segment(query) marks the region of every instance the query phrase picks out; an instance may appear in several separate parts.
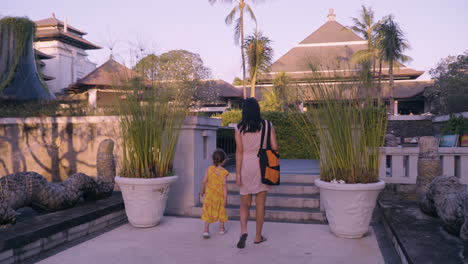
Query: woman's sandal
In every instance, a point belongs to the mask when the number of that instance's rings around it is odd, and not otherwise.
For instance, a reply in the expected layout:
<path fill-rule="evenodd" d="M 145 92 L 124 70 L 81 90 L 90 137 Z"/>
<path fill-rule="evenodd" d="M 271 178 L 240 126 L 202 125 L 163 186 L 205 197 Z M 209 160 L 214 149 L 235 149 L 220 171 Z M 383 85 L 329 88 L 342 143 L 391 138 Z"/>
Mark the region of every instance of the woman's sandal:
<path fill-rule="evenodd" d="M 267 238 L 263 237 L 264 236 L 261 236 L 261 240 L 259 241 L 254 241 L 254 244 L 259 244 L 263 242 L 267 241 Z"/>
<path fill-rule="evenodd" d="M 245 247 L 245 243 L 248 235 L 249 234 L 245 233 L 241 235 L 238 244 L 237 242 L 237 247 L 240 248 L 240 249 Z"/>

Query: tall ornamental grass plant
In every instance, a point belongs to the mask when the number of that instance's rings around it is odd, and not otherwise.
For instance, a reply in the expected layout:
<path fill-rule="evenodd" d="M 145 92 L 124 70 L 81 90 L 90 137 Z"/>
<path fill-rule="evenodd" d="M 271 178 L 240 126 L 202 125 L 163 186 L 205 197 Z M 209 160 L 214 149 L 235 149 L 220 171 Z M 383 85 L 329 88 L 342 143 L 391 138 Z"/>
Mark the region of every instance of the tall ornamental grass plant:
<path fill-rule="evenodd" d="M 386 108 L 384 103 L 380 98 L 380 92 L 370 87 L 371 91 L 362 91 L 368 86 L 363 84 L 360 80 L 335 72 L 331 79 L 341 81 L 325 81 L 325 79 L 330 80 L 330 76 L 324 79 L 323 71 L 314 71 L 310 84 L 303 90 L 304 97 L 315 102 L 303 115 L 298 115 L 299 119 L 296 119 L 296 123 L 301 129 L 304 140 L 304 144 L 308 144 L 312 151 L 320 154 L 320 174 L 321 180 L 329 182 L 342 180 L 346 183 L 374 183 L 379 181 L 378 175 L 380 158 L 379 147 L 383 147 L 387 121 Z M 317 135 L 320 140 L 314 140 Z"/>
<path fill-rule="evenodd" d="M 122 92 L 119 99 L 120 126 L 122 135 L 122 149 L 123 151 L 121 176 L 133 178 L 155 178 L 169 176 L 174 174 L 172 164 L 180 129 L 187 114 L 187 98 L 184 87 L 184 82 L 154 82 L 150 83 L 134 78 L 123 86 Z"/>

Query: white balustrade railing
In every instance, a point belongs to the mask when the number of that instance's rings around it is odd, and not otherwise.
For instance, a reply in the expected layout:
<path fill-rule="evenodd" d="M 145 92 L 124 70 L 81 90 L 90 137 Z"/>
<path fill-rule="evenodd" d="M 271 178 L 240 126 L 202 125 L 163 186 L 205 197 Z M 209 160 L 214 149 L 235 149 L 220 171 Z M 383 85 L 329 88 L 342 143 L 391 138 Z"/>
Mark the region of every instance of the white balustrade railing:
<path fill-rule="evenodd" d="M 418 163 L 419 147 L 385 147 L 381 149 L 381 160 L 379 174 L 380 179 L 388 183 L 415 184 L 418 174 Z M 468 148 L 463 148 L 459 147 L 455 148 L 443 148 L 439 148 L 439 152 L 442 163 L 442 175 L 459 177 L 461 182 L 468 185 Z"/>

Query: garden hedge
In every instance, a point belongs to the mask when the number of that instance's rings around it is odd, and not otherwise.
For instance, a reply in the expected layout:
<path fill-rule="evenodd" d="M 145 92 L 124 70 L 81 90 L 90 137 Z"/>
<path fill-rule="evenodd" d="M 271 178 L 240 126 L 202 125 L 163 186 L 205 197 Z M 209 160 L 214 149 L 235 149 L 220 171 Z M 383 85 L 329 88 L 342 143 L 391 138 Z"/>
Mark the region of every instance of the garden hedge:
<path fill-rule="evenodd" d="M 295 121 L 301 113 L 279 112 L 262 112 L 262 118 L 271 121 L 275 128 L 280 151 L 281 158 L 286 159 L 316 159 L 317 156 L 311 148 L 306 144 L 304 144 L 303 136 L 300 127 L 298 127 Z M 232 110 L 221 114 L 222 126 L 226 126 L 231 123 L 238 123 L 241 119 L 241 110 Z"/>

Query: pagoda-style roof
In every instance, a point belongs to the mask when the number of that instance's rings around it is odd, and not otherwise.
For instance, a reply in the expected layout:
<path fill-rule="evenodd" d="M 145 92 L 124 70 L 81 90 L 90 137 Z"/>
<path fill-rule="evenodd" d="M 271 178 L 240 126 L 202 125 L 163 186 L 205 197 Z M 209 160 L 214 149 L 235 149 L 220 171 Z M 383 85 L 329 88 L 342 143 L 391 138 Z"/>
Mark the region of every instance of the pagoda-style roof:
<path fill-rule="evenodd" d="M 259 79 L 259 83 L 271 83 L 278 73 L 285 72 L 291 78 L 296 81 L 307 81 L 311 78 L 311 74 L 319 72 L 332 74 L 339 73 L 343 77 L 351 77 L 355 75 L 360 66 L 352 62 L 352 57 L 357 51 L 367 49 L 367 41 L 362 38 L 346 27 L 335 21 L 335 16 L 331 8 L 328 21 L 281 57 L 271 65 L 269 72 L 262 74 Z M 425 72 L 417 71 L 398 63 L 394 70 L 395 79 L 416 79 Z M 383 63 L 382 73 L 385 79 L 388 75 L 388 65 Z"/>
<path fill-rule="evenodd" d="M 69 25 L 67 23 L 57 19 L 53 13 L 51 18 L 35 21 L 37 27 L 36 30 L 36 41 L 43 41 L 58 40 L 65 43 L 81 48 L 85 50 L 94 49 L 100 49 L 101 47 L 83 38 L 87 33 Z"/>
<path fill-rule="evenodd" d="M 70 93 L 80 93 L 92 88 L 107 89 L 111 89 L 112 87 L 122 85 L 124 81 L 137 75 L 134 71 L 121 64 L 116 61 L 111 57 L 110 59 L 84 77 L 80 79 L 75 83 L 65 90 Z"/>
<path fill-rule="evenodd" d="M 35 22 L 37 27 L 40 28 L 44 28 L 49 27 L 58 28 L 63 30 L 65 26 L 64 22 L 56 18 L 54 13 L 53 12 L 52 17 L 36 21 Z M 87 33 L 72 26 L 68 25 L 67 26 L 68 30 L 72 32 L 81 36 L 86 35 Z"/>

